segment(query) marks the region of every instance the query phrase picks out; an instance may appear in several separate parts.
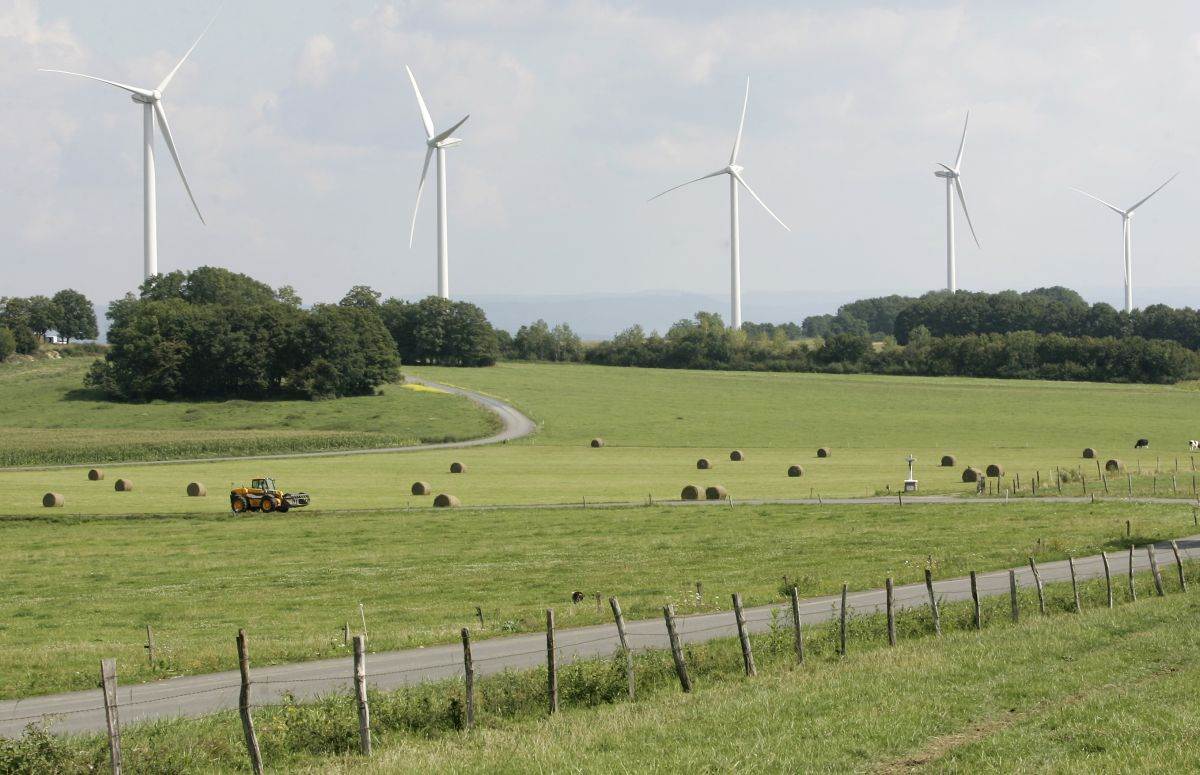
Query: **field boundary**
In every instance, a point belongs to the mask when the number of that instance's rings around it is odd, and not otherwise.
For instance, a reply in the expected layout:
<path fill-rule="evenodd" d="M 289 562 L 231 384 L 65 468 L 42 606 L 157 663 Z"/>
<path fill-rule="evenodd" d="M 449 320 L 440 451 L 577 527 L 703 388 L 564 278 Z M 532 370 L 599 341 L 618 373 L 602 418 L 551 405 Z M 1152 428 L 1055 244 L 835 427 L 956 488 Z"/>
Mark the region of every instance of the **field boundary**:
<path fill-rule="evenodd" d="M 405 381 L 466 398 L 497 416 L 501 422 L 501 431 L 490 436 L 451 442 L 441 442 L 389 447 L 240 456 L 222 456 L 139 461 L 120 461 L 120 466 L 140 466 L 211 463 L 262 460 L 278 460 L 387 454 L 461 448 L 499 444 L 529 436 L 537 431 L 537 424 L 511 404 L 489 395 L 434 381 L 408 376 Z M 93 463 L 38 466 L 4 467 L 0 472 L 26 472 L 91 468 Z"/>
<path fill-rule="evenodd" d="M 538 633 L 487 639 L 473 644 L 473 677 L 539 667 L 548 658 L 559 665 L 631 651 L 671 649 L 678 656 L 681 684 L 687 686 L 686 667 L 682 667 L 681 644 L 696 644 L 740 635 L 749 673 L 753 671 L 748 634 L 769 632 L 781 622 L 794 621 L 798 634 L 801 627 L 841 619 L 844 655 L 847 611 L 852 608 L 855 616 L 928 608 L 939 634 L 939 607 L 945 603 L 975 601 L 977 623 L 980 598 L 1012 595 L 1015 613 L 1017 587 L 1037 590 L 1039 598 L 1044 584 L 1106 578 L 1118 591 L 1135 572 L 1151 570 L 1157 595 L 1164 595 L 1163 569 L 1179 567 L 1179 586 L 1183 587 L 1182 562 L 1200 558 L 1200 535 L 1195 535 L 1106 556 L 1102 554 L 1039 564 L 1031 556 L 1029 565 L 936 581 L 927 569 L 925 581 L 899 586 L 851 591 L 844 585 L 841 594 L 742 609 L 737 599 L 734 611 L 678 617 L 668 606 L 663 619 L 622 620 L 613 598 L 617 623 L 557 630 L 549 639 Z M 195 717 L 238 707 L 242 676 L 234 671 L 168 679 L 151 683 L 122 686 L 116 695 L 124 724 L 174 717 Z M 104 732 L 108 715 L 95 690 L 0 702 L 0 737 L 18 737 L 28 724 L 43 721 L 56 733 Z M 255 705 L 277 703 L 289 697 L 304 701 L 352 689 L 362 662 L 341 658 L 272 666 L 254 671 Z M 462 649 L 457 643 L 423 648 L 370 654 L 372 689 L 385 690 L 465 676 Z"/>

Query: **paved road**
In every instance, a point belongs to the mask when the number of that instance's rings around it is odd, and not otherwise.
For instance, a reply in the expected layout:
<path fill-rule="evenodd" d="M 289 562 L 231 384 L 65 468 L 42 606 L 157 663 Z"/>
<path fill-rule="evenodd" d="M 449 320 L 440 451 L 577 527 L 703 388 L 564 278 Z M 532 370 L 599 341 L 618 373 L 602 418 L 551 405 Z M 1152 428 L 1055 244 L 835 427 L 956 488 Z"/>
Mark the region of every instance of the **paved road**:
<path fill-rule="evenodd" d="M 171 717 L 190 717 L 238 707 L 238 674 L 227 672 L 178 678 L 118 688 L 122 724 Z M 95 690 L 0 702 L 0 737 L 18 736 L 26 725 L 44 719 L 58 732 L 100 732 L 105 728 L 100 691 Z M 253 701 L 257 704 L 278 702 L 286 691 L 301 700 L 351 689 L 352 662 L 349 657 L 253 669 Z M 369 685 L 384 690 L 461 675 L 461 647 L 456 644 L 367 655 Z M 545 639 L 543 633 L 479 640 L 472 645 L 477 675 L 490 675 L 506 669 L 532 668 L 545 660 Z M 562 662 L 613 654 L 619 646 L 612 624 L 558 630 L 556 637 Z M 736 635 L 732 612 L 681 617 L 677 626 L 684 644 Z M 662 619 L 629 621 L 627 629 L 634 650 L 668 647 Z M 801 605 L 802 622 L 807 625 L 830 620 L 835 614 L 835 595 L 804 600 Z M 790 611 L 782 604 L 746 609 L 751 632 L 767 631 L 775 615 L 786 621 Z M 885 609 L 884 590 L 876 589 L 851 593 L 847 600 L 856 614 L 871 614 Z M 921 583 L 895 588 L 895 599 L 898 610 L 928 605 L 927 591 Z M 970 599 L 969 580 L 960 578 L 934 582 L 935 593 L 945 602 Z M 980 574 L 978 581 L 981 596 L 1008 594 L 1008 570 Z M 1158 544 L 1157 554 L 1168 591 L 1177 587 L 1170 544 Z M 1103 576 L 1103 567 L 1099 555 L 1075 560 L 1077 574 L 1081 580 Z M 1109 559 L 1118 592 L 1123 592 L 1129 565 L 1127 552 L 1117 552 Z M 1060 561 L 1038 566 L 1044 582 L 1070 580 L 1068 562 Z M 1200 559 L 1199 535 L 1178 541 L 1185 559 Z M 1034 583 L 1030 569 L 1016 568 L 1019 585 L 1029 588 Z M 1138 551 L 1133 564 L 1137 571 L 1150 567 L 1146 551 Z M 233 651 L 233 633 L 228 640 Z M 1141 594 L 1153 594 L 1147 587 Z"/>
<path fill-rule="evenodd" d="M 137 466 L 189 464 L 251 460 L 267 460 L 385 454 L 470 447 L 502 443 L 534 434 L 537 429 L 537 424 L 514 407 L 494 397 L 457 387 L 415 377 L 407 376 L 406 382 L 422 385 L 465 397 L 498 416 L 502 423 L 502 429 L 496 434 L 486 437 L 453 442 L 445 442 L 366 449 L 341 450 L 247 456 L 232 456 L 144 461 L 119 462 L 120 466 Z M 93 464 L 73 464 L 69 465 L 1 468 L 0 472 L 13 471 L 35 471 L 86 468 Z"/>

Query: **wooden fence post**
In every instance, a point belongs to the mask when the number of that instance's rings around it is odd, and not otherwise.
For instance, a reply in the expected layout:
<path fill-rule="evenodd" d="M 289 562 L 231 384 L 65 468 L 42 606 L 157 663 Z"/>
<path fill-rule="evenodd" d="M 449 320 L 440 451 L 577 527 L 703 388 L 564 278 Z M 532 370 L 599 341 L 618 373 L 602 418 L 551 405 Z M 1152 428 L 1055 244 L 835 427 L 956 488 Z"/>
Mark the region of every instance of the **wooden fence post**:
<path fill-rule="evenodd" d="M 634 663 L 631 651 L 628 644 L 623 615 L 619 602 L 616 597 L 610 597 L 609 601 L 616 623 L 621 649 L 624 654 L 626 663 L 625 667 L 628 686 L 628 694 L 631 701 L 635 699 L 635 680 Z"/>
<path fill-rule="evenodd" d="M 1081 603 L 1079 594 L 1073 557 L 1069 555 L 1068 560 L 1071 579 L 1075 612 L 1077 613 L 1081 613 Z"/>
<path fill-rule="evenodd" d="M 897 642 L 896 633 L 894 602 L 894 585 L 892 577 L 888 576 L 886 580 L 886 608 L 887 630 L 889 646 L 895 646 Z"/>
<path fill-rule="evenodd" d="M 263 769 L 261 754 L 251 714 L 249 661 L 246 637 L 243 629 L 239 629 L 236 639 L 241 683 L 239 698 L 239 709 L 248 755 L 250 759 L 252 770 L 256 775 L 262 775 Z"/>
<path fill-rule="evenodd" d="M 1126 533 L 1127 538 L 1131 537 L 1131 520 L 1128 519 L 1125 521 Z"/>
<path fill-rule="evenodd" d="M 751 645 L 744 615 L 740 594 L 732 593 L 732 599 L 740 644 L 742 652 L 745 676 L 750 677 L 756 676 L 756 672 Z"/>
<path fill-rule="evenodd" d="M 925 580 L 930 602 L 931 614 L 933 622 L 935 633 L 940 636 L 941 635 L 940 618 L 937 602 L 933 587 L 931 569 L 925 568 Z"/>
<path fill-rule="evenodd" d="M 469 731 L 473 728 L 475 715 L 473 662 L 471 649 L 469 629 L 465 627 L 460 630 L 463 646 L 465 693 L 465 713 L 464 728 Z"/>
<path fill-rule="evenodd" d="M 122 771 L 120 736 L 120 726 L 118 710 L 116 664 L 116 659 L 101 659 L 101 667 L 102 689 L 109 745 L 110 763 L 113 775 L 120 775 Z"/>
<path fill-rule="evenodd" d="M 1179 550 L 1176 540 L 1172 540 L 1171 545 L 1177 568 L 1180 587 L 1182 592 L 1187 592 L 1187 586 L 1182 559 Z"/>
<path fill-rule="evenodd" d="M 1109 488 L 1108 488 L 1106 475 L 1101 474 L 1101 479 L 1103 487 L 1106 497 L 1109 493 Z"/>
<path fill-rule="evenodd" d="M 673 660 L 682 691 L 689 694 L 693 688 L 688 675 L 674 621 L 674 610 L 673 605 L 667 605 L 663 609 Z"/>
<path fill-rule="evenodd" d="M 1102 551 L 1101 555 L 1104 571 L 1106 587 L 1107 605 L 1110 609 L 1114 607 L 1114 601 L 1109 561 L 1106 552 Z"/>
<path fill-rule="evenodd" d="M 1012 622 L 1016 623 L 1019 622 L 1019 605 L 1017 589 L 1017 583 L 1015 570 L 1009 569 L 1010 602 Z"/>
<path fill-rule="evenodd" d="M 343 636 L 344 634 L 344 645 L 349 646 L 350 644 L 350 627 L 347 621 L 344 625 Z"/>
<path fill-rule="evenodd" d="M 841 604 L 839 626 L 839 654 L 844 657 L 847 655 L 847 619 L 848 613 L 847 608 L 848 584 L 844 582 L 842 587 L 841 598 Z"/>
<path fill-rule="evenodd" d="M 1127 474 L 1127 478 L 1128 496 L 1132 497 L 1133 493 L 1132 486 L 1132 474 Z M 1139 473 L 1140 476 L 1140 470 Z"/>
<path fill-rule="evenodd" d="M 791 609 L 794 629 L 795 651 L 798 664 L 804 664 L 804 646 L 799 606 L 798 590 L 796 586 L 792 586 L 790 592 Z"/>
<path fill-rule="evenodd" d="M 1136 595 L 1134 569 L 1134 556 L 1135 546 L 1131 544 L 1129 548 L 1128 577 L 1128 590 L 1131 601 L 1136 601 Z"/>
<path fill-rule="evenodd" d="M 549 713 L 554 714 L 559 711 L 555 633 L 554 609 L 546 609 L 546 638 L 548 681 L 548 691 Z"/>
<path fill-rule="evenodd" d="M 1039 611 L 1041 615 L 1046 615 L 1043 585 L 1034 558 L 1030 556 L 1029 561 L 1030 567 L 1034 578 L 1035 586 L 1037 592 L 1039 605 Z"/>
<path fill-rule="evenodd" d="M 981 618 L 981 610 L 977 584 L 977 573 L 973 569 L 970 573 L 970 588 L 973 605 L 973 625 L 976 630 L 981 630 L 982 625 Z"/>
<path fill-rule="evenodd" d="M 367 756 L 371 755 L 370 719 L 366 679 L 365 650 L 365 636 L 356 634 L 353 638 L 354 654 L 354 678 L 359 720 L 359 731 L 360 753 Z"/>
<path fill-rule="evenodd" d="M 1157 595 L 1161 597 L 1164 593 L 1163 584 L 1157 560 L 1153 543 L 1147 544 L 1147 551 L 1151 567 L 1153 579 Z"/>
<path fill-rule="evenodd" d="M 484 614 L 481 606 L 476 606 L 475 609 L 477 618 L 478 618 L 480 630 L 486 629 L 485 628 Z"/>
<path fill-rule="evenodd" d="M 152 666 L 154 661 L 155 643 L 152 628 L 150 624 L 146 624 L 146 632 L 147 642 L 146 646 L 148 658 L 148 661 Z"/>

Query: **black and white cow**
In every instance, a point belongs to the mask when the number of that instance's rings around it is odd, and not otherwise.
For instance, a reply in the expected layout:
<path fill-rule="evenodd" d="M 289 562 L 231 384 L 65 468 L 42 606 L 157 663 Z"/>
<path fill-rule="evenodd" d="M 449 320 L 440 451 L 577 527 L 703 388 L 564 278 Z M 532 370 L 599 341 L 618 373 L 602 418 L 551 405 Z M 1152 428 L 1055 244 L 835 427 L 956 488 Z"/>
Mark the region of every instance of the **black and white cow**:
<path fill-rule="evenodd" d="M 1200 451 L 1200 440 L 1189 440 L 1189 447 L 1192 452 Z"/>

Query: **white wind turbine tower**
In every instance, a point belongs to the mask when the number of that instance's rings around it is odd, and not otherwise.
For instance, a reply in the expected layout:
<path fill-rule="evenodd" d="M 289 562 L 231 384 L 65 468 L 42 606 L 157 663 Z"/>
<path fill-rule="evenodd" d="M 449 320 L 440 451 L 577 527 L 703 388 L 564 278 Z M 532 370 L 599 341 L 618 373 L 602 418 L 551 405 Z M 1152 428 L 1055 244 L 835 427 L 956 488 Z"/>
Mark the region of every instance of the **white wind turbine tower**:
<path fill-rule="evenodd" d="M 1076 188 L 1072 189 L 1101 203 L 1122 217 L 1123 223 L 1124 269 L 1125 312 L 1129 313 L 1133 311 L 1132 276 L 1132 247 L 1131 236 L 1132 218 L 1134 211 L 1160 191 L 1180 173 L 1176 173 L 1149 194 L 1127 209 L 1121 209 L 1081 189 Z"/>
<path fill-rule="evenodd" d="M 742 324 L 741 303 L 740 238 L 739 195 L 739 184 L 781 225 L 790 233 L 790 228 L 779 219 L 745 181 L 741 174 L 744 168 L 736 163 L 741 144 L 749 93 L 749 78 L 747 78 L 744 101 L 737 134 L 728 165 L 716 171 L 673 187 L 651 198 L 652 201 L 672 191 L 702 180 L 723 175 L 729 175 L 730 193 L 731 240 L 731 328 L 740 329 Z"/>
<path fill-rule="evenodd" d="M 446 187 L 446 163 L 445 152 L 447 148 L 460 144 L 462 140 L 451 135 L 469 118 L 469 114 L 447 130 L 437 133 L 412 71 L 407 65 L 406 69 L 414 90 L 427 138 L 427 148 L 422 172 L 418 188 L 410 236 L 410 248 L 412 247 L 418 210 L 431 156 L 436 152 L 437 162 L 438 279 L 438 297 L 449 299 L 447 198 Z"/>
<path fill-rule="evenodd" d="M 959 149 L 953 167 L 943 164 L 939 164 L 943 169 L 934 172 L 935 176 L 946 180 L 947 278 L 947 290 L 952 293 L 957 290 L 955 234 L 954 223 L 954 197 L 956 192 L 976 245 L 980 247 L 967 207 L 961 183 L 961 167 L 969 118 L 968 110 Z"/>
<path fill-rule="evenodd" d="M 147 89 L 128 85 L 89 75 L 59 70 L 43 69 L 43 72 L 58 73 L 81 77 L 115 86 L 130 93 L 133 101 L 143 107 L 144 216 L 144 278 L 148 279 L 158 274 L 155 155 L 154 148 L 154 128 L 157 118 L 157 124 L 182 180 L 183 184 L 201 222 L 205 222 L 186 177 L 172 136 L 163 102 L 164 93 L 176 74 L 197 46 L 215 20 L 215 15 L 204 30 L 176 65 L 154 89 Z"/>

